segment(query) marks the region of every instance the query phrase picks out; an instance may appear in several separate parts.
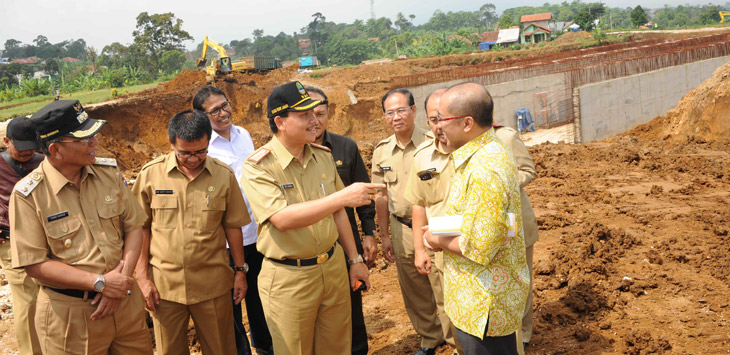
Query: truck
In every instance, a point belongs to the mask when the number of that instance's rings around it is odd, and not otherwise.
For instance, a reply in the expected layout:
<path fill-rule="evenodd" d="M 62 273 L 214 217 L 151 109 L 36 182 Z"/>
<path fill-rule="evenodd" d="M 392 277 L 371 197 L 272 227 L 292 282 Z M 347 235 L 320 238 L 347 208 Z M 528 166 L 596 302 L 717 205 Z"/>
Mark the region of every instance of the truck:
<path fill-rule="evenodd" d="M 265 72 L 283 67 L 280 60 L 274 57 L 266 56 L 254 56 L 244 57 L 237 61 L 232 61 L 224 47 L 211 40 L 206 36 L 204 40 L 201 56 L 196 62 L 198 69 L 206 72 L 206 81 L 209 83 L 213 82 L 215 78 L 221 75 L 226 75 L 226 79 L 230 79 L 230 73 L 234 72 Z M 218 58 L 211 60 L 210 64 L 206 67 L 207 59 L 207 51 L 209 47 L 214 49 L 218 54 Z"/>

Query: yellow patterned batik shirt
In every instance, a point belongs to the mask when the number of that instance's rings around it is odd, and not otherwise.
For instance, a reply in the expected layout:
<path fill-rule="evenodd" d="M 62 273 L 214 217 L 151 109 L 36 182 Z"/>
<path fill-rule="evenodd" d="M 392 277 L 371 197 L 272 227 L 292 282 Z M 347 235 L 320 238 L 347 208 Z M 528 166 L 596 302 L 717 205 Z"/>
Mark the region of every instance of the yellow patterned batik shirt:
<path fill-rule="evenodd" d="M 516 170 L 511 152 L 496 136 L 495 131 L 491 129 L 451 153 L 455 169 L 447 204 L 447 215 L 463 215 L 459 245 L 463 257 L 445 251 L 444 282 L 445 311 L 457 328 L 481 339 L 484 335 L 496 337 L 508 335 L 519 329 L 529 289 L 529 273 L 526 263 L 524 238 L 522 225 L 520 193 Z"/>

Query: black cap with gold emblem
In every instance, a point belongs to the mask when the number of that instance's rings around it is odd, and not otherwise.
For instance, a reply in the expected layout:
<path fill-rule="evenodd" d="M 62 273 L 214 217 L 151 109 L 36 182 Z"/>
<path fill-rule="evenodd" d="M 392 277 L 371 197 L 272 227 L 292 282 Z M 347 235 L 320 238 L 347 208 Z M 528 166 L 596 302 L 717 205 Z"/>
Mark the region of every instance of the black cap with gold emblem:
<path fill-rule="evenodd" d="M 310 110 L 322 103 L 322 100 L 313 100 L 309 95 L 300 82 L 294 81 L 274 88 L 268 99 L 267 103 L 268 119 L 277 116 L 280 112 L 295 111 L 305 111 Z"/>
<path fill-rule="evenodd" d="M 77 138 L 85 138 L 93 136 L 107 123 L 105 120 L 90 119 L 78 100 L 58 100 L 47 105 L 30 117 L 36 127 L 36 133 L 40 142 L 47 141 L 62 136 L 69 136 Z"/>

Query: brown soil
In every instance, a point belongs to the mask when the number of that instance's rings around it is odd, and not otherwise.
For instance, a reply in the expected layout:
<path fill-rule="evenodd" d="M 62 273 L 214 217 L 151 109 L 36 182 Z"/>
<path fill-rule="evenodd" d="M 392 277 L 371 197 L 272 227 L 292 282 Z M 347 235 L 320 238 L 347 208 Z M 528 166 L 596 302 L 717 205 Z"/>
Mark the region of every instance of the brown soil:
<path fill-rule="evenodd" d="M 727 353 L 730 348 L 730 270 L 730 171 L 729 106 L 727 77 L 730 65 L 726 65 L 705 83 L 690 93 L 668 114 L 618 137 L 585 145 L 545 144 L 529 148 L 540 177 L 525 189 L 531 197 L 540 228 L 540 240 L 535 247 L 535 331 L 526 354 L 648 354 L 652 353 L 705 354 Z M 391 133 L 381 116 L 380 97 L 389 87 L 391 77 L 472 64 L 474 60 L 490 61 L 494 53 L 428 58 L 299 74 L 289 67 L 266 74 L 234 74 L 232 81 L 219 80 L 215 84 L 227 93 L 234 109 L 234 122 L 248 129 L 259 147 L 271 136 L 265 116 L 266 97 L 273 87 L 294 79 L 325 89 L 336 114 L 330 121 L 331 130 L 355 138 L 369 163 L 373 145 Z M 132 178 L 145 162 L 169 150 L 165 128 L 173 113 L 190 108 L 192 95 L 205 84 L 204 73 L 187 70 L 170 82 L 111 103 L 90 108 L 90 116 L 110 121 L 100 142 L 104 149 L 99 155 L 117 156 L 127 178 Z M 419 342 L 405 313 L 394 266 L 380 259 L 371 271 L 374 289 L 364 295 L 364 304 L 371 354 L 406 354 L 416 352 Z M 451 354 L 454 350 L 444 345 L 438 354 Z M 12 329 L 3 315 L 0 329 Z M 358 100 L 352 104 L 348 91 Z M 580 45 L 567 40 L 566 46 Z"/>

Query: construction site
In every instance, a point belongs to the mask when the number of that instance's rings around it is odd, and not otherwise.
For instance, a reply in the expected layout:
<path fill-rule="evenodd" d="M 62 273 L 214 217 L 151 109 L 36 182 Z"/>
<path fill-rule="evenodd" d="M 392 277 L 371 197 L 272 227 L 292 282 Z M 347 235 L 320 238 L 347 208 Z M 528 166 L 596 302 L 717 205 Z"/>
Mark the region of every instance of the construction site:
<path fill-rule="evenodd" d="M 528 108 L 536 131 L 522 133 L 539 175 L 526 189 L 537 215 L 540 238 L 534 249 L 534 333 L 525 354 L 730 354 L 730 143 L 730 29 L 716 28 L 678 31 L 651 31 L 619 34 L 624 42 L 583 48 L 587 32 L 570 32 L 544 46 L 528 50 L 489 52 L 403 60 L 301 73 L 291 66 L 261 74 L 232 73 L 228 80 L 216 80 L 215 85 L 224 91 L 232 104 L 234 123 L 249 130 L 258 148 L 272 137 L 266 116 L 266 100 L 273 87 L 295 80 L 324 89 L 334 113 L 328 129 L 356 140 L 368 168 L 374 145 L 393 133 L 381 110 L 381 96 L 392 88 L 407 88 L 415 94 L 419 122 L 425 122 L 423 100 L 433 90 L 462 82 L 477 82 L 487 87 L 495 103 L 495 123 L 515 128 L 522 127 L 515 112 Z M 206 84 L 204 71 L 185 71 L 172 80 L 148 90 L 103 103 L 85 106 L 90 116 L 110 122 L 101 132 L 98 156 L 116 158 L 125 177 L 131 181 L 146 162 L 170 151 L 166 123 L 177 112 L 191 108 L 193 95 Z M 362 296 L 371 354 L 407 354 L 415 352 L 421 343 L 405 312 L 394 266 L 380 257 L 371 271 L 372 290 Z M 16 353 L 7 283 L 4 279 L 0 297 L 0 348 L 6 354 Z M 190 342 L 193 349 L 199 348 L 191 325 Z M 447 344 L 437 354 L 454 354 Z"/>

